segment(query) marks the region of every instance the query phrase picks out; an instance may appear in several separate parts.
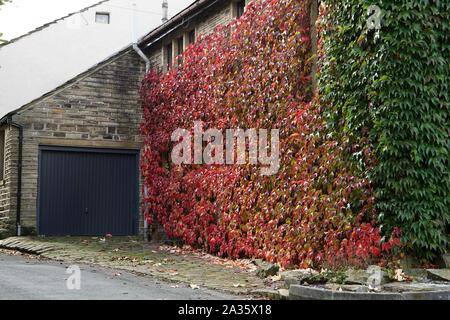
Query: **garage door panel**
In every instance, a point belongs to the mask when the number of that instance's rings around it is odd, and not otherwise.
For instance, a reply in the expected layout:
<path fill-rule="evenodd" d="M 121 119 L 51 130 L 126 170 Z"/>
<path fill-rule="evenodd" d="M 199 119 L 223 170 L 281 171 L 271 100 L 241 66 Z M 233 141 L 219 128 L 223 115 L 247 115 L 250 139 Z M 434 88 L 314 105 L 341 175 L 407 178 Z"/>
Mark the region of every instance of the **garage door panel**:
<path fill-rule="evenodd" d="M 49 151 L 43 153 L 41 159 L 41 165 L 40 184 L 42 188 L 40 195 L 45 195 L 40 198 L 40 207 L 46 209 L 41 211 L 42 215 L 39 220 L 43 222 L 42 227 L 43 234 L 50 234 L 52 230 L 58 230 L 62 234 L 68 234 L 75 231 L 83 221 L 76 215 L 63 213 L 75 213 L 81 210 L 82 203 L 81 192 L 77 191 L 80 189 L 79 183 L 82 180 L 78 178 L 83 174 L 76 171 L 72 163 L 72 159 L 66 153 Z M 54 164 L 64 162 L 64 166 Z"/>
<path fill-rule="evenodd" d="M 136 220 L 138 208 L 137 152 L 126 152 L 114 150 L 72 149 L 48 149 L 42 148 L 40 152 L 39 193 L 39 233 L 47 235 L 102 235 L 109 233 L 116 235 L 127 235 L 136 234 L 137 228 Z"/>

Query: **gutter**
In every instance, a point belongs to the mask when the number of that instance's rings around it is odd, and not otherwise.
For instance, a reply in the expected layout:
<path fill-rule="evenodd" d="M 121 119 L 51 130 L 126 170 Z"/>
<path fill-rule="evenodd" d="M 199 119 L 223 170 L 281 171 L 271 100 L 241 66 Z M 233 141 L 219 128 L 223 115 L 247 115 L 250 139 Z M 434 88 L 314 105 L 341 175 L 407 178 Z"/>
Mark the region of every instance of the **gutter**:
<path fill-rule="evenodd" d="M 168 27 L 173 21 L 177 19 L 176 16 L 169 20 L 161 26 L 139 40 L 139 44 L 143 44 L 144 50 L 163 38 L 175 30 L 186 25 L 191 20 L 218 3 L 222 0 L 216 0 L 209 3 L 209 4 L 187 18 L 182 18 L 181 22 L 176 25 L 157 37 L 151 41 L 147 43 L 146 42 L 153 34 L 157 34 L 161 31 Z M 150 62 L 146 55 L 142 51 L 135 40 L 132 46 L 135 52 L 145 61 L 146 65 L 146 72 L 148 72 L 150 68 Z M 188 15 L 190 11 L 196 10 L 196 6 L 191 9 L 187 8 L 185 13 L 181 12 L 180 15 L 181 15 L 180 19 L 183 15 Z M 195 2 L 194 4 L 191 6 L 195 6 Z M 132 20 L 136 21 L 135 18 Z M 133 10 L 135 11 L 135 7 Z"/>
<path fill-rule="evenodd" d="M 158 32 L 163 30 L 168 27 L 173 20 L 178 18 L 176 16 L 164 24 L 160 27 L 156 29 L 139 41 L 142 44 L 144 44 L 144 49 L 145 49 L 157 42 L 173 31 L 187 24 L 191 20 L 201 14 L 208 9 L 216 4 L 221 2 L 221 0 L 215 0 L 197 12 L 191 15 L 187 18 L 183 18 L 181 22 L 176 25 L 168 30 L 164 33 L 151 41 L 147 43 L 147 40 L 151 39 L 152 35 L 158 34 Z M 180 15 L 189 15 L 189 7 L 185 13 L 181 12 Z M 195 7 L 190 10 L 195 11 Z"/>
<path fill-rule="evenodd" d="M 22 233 L 21 226 L 21 204 L 22 182 L 22 171 L 23 149 L 23 128 L 20 124 L 13 122 L 11 116 L 7 116 L 0 120 L 0 125 L 6 124 L 11 126 L 17 128 L 19 132 L 18 140 L 18 151 L 17 174 L 17 182 L 16 205 L 16 235 L 20 237 Z"/>

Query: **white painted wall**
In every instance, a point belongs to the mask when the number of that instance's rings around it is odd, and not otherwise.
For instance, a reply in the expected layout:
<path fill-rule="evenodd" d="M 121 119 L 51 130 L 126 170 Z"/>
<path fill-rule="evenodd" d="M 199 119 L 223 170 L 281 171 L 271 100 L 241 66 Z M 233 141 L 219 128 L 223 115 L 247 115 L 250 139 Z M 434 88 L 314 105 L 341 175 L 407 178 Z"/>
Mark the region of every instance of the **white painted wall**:
<path fill-rule="evenodd" d="M 26 36 L 0 48 L 0 117 L 43 95 L 131 44 L 133 40 L 133 3 L 136 3 L 136 38 L 140 38 L 161 24 L 161 6 L 162 0 L 110 0 L 104 3 L 56 22 L 41 30 Z M 169 0 L 169 12 L 172 16 L 189 5 L 195 0 Z M 110 12 L 110 24 L 100 24 L 95 22 L 95 12 Z"/>

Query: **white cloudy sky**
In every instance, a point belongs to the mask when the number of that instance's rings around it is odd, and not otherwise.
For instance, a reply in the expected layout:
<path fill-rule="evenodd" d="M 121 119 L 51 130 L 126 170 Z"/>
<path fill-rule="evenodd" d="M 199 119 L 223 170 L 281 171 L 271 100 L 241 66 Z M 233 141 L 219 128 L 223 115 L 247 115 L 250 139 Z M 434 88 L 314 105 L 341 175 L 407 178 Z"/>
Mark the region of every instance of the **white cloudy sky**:
<path fill-rule="evenodd" d="M 11 0 L 13 1 L 0 7 L 0 32 L 3 33 L 3 39 L 8 40 L 15 38 L 44 24 L 81 9 L 96 3 L 101 0 Z M 194 0 L 169 0 L 169 17 L 175 14 Z M 162 0 L 147 0 L 154 2 L 159 13 Z"/>

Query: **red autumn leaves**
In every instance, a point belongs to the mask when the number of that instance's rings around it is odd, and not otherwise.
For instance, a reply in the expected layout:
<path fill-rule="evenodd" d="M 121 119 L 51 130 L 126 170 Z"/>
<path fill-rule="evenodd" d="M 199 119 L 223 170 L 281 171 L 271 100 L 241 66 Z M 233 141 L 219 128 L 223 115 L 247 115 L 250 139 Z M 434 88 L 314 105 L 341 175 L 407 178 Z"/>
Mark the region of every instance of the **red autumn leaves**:
<path fill-rule="evenodd" d="M 146 76 L 141 90 L 144 112 L 142 131 L 145 141 L 141 164 L 145 187 L 144 204 L 146 217 L 151 223 L 155 219 L 163 225 L 169 237 L 180 239 L 188 244 L 222 256 L 233 257 L 261 257 L 285 266 L 294 265 L 309 266 L 338 264 L 358 258 L 367 259 L 366 252 L 351 250 L 348 246 L 371 243 L 370 256 L 378 256 L 389 248 L 381 248 L 379 230 L 370 224 L 375 216 L 372 191 L 368 180 L 358 176 L 354 167 L 344 156 L 345 146 L 331 139 L 323 124 L 322 113 L 311 91 L 311 56 L 309 30 L 309 0 L 273 0 L 263 2 L 251 3 L 241 18 L 205 37 L 201 38 L 184 52 L 182 66 L 163 74 L 152 71 Z M 280 129 L 280 171 L 274 176 L 260 176 L 257 165 L 189 165 L 175 166 L 170 162 L 171 134 L 177 128 L 192 128 L 194 121 L 203 121 L 204 128 L 247 128 Z"/>

